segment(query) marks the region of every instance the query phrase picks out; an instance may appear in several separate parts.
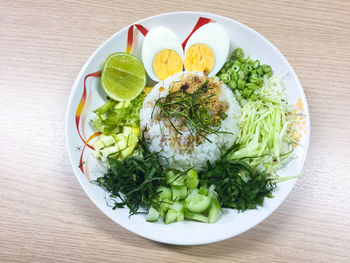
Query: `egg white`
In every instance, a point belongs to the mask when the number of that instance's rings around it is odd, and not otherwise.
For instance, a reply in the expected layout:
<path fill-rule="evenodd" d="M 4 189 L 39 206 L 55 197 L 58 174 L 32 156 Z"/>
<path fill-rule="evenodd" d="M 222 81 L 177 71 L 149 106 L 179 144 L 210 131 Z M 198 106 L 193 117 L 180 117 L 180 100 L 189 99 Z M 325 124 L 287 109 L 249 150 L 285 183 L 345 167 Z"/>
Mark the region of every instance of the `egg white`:
<path fill-rule="evenodd" d="M 195 44 L 204 44 L 210 47 L 214 54 L 215 58 L 215 62 L 214 66 L 208 75 L 210 77 L 216 75 L 222 67 L 226 61 L 228 56 L 230 44 L 230 40 L 228 34 L 224 28 L 220 24 L 214 23 L 209 23 L 204 25 L 194 32 L 192 36 L 189 39 L 186 45 L 185 50 L 185 55 L 189 47 Z"/>
<path fill-rule="evenodd" d="M 143 41 L 142 50 L 142 60 L 146 71 L 151 79 L 155 81 L 159 82 L 160 80 L 154 72 L 153 67 L 153 61 L 155 57 L 158 52 L 165 49 L 169 49 L 174 51 L 181 57 L 181 61 L 183 61 L 183 50 L 180 42 L 174 32 L 169 29 L 165 27 L 160 26 L 152 29 L 148 32 Z"/>

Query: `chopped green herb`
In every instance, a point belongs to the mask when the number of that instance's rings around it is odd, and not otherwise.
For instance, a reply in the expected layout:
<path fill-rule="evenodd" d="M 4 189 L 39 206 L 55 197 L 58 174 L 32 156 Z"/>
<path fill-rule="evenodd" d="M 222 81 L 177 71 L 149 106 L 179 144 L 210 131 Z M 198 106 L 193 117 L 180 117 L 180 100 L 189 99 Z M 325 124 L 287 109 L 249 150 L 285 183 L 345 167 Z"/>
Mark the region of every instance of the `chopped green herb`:
<path fill-rule="evenodd" d="M 209 100 L 215 94 L 210 94 L 209 90 L 207 86 L 209 81 L 207 79 L 195 92 L 189 93 L 184 89 L 181 88 L 177 91 L 171 92 L 165 97 L 158 99 L 155 104 L 152 113 L 152 117 L 157 106 L 160 110 L 160 116 L 168 119 L 169 122 L 177 133 L 182 134 L 181 129 L 186 126 L 192 135 L 195 131 L 198 136 L 203 137 L 210 142 L 206 135 L 210 134 L 221 133 L 219 125 L 220 125 L 220 119 L 210 112 L 206 106 Z M 176 124 L 175 122 L 180 122 L 180 124 Z"/>
<path fill-rule="evenodd" d="M 272 198 L 272 190 L 275 188 L 276 184 L 271 181 L 267 176 L 265 172 L 259 172 L 258 170 L 254 170 L 248 163 L 238 160 L 232 160 L 228 159 L 229 154 L 239 145 L 233 145 L 227 152 L 223 154 L 220 160 L 216 161 L 214 165 L 208 162 L 208 170 L 200 175 L 201 179 L 200 181 L 202 185 L 210 185 L 212 184 L 216 186 L 215 188 L 218 195 L 218 200 L 223 208 L 231 208 L 243 211 L 247 209 L 253 209 L 257 207 L 257 205 L 262 205 L 265 197 Z"/>
<path fill-rule="evenodd" d="M 138 213 L 138 209 L 141 208 L 149 209 L 151 206 L 157 208 L 160 204 L 155 200 L 159 193 L 158 187 L 165 184 L 164 169 L 159 162 L 158 155 L 155 153 L 150 153 L 144 139 L 140 140 L 140 146 L 143 157 L 134 156 L 130 156 L 121 161 L 110 157 L 107 158 L 109 166 L 108 172 L 103 176 L 96 179 L 94 182 L 101 186 L 111 193 L 111 197 L 114 198 L 115 203 L 113 209 L 120 208 L 127 206 L 130 210 L 130 215 Z"/>

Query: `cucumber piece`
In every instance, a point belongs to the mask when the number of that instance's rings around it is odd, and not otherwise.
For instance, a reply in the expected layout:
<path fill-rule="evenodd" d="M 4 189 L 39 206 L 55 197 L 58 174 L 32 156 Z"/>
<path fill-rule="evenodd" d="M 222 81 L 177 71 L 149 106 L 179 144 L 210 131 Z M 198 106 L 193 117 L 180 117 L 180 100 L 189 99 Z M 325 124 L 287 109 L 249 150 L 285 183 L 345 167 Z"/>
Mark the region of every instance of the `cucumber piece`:
<path fill-rule="evenodd" d="M 123 150 L 121 153 L 122 158 L 126 158 L 127 156 L 131 155 L 134 150 L 136 146 L 136 144 L 134 144 L 130 146 Z"/>
<path fill-rule="evenodd" d="M 124 126 L 123 129 L 123 136 L 127 137 L 131 134 L 132 128 L 127 126 Z"/>
<path fill-rule="evenodd" d="M 170 203 L 163 202 L 161 203 L 160 204 L 160 211 L 159 209 L 160 216 L 164 217 L 165 214 L 168 210 L 170 205 L 168 204 Z"/>
<path fill-rule="evenodd" d="M 201 194 L 196 194 L 198 195 L 193 196 L 190 200 L 186 202 L 186 208 L 191 211 L 196 213 L 200 213 L 203 212 L 209 208 L 211 202 L 211 198 Z"/>
<path fill-rule="evenodd" d="M 176 221 L 177 219 L 177 212 L 174 210 L 169 209 L 166 214 L 164 219 L 164 223 L 167 224 L 169 224 Z"/>
<path fill-rule="evenodd" d="M 126 137 L 122 136 L 121 138 L 122 139 L 118 141 L 117 144 L 118 146 L 121 150 L 126 149 L 127 145 Z"/>
<path fill-rule="evenodd" d="M 172 192 L 170 188 L 169 187 L 161 186 L 159 188 L 158 186 L 157 192 L 159 193 L 158 195 L 159 199 L 164 200 L 170 200 L 168 201 L 172 200 Z"/>
<path fill-rule="evenodd" d="M 185 185 L 185 175 L 180 175 L 180 173 L 178 172 L 176 173 L 172 170 L 170 170 L 165 173 L 166 183 L 170 185 Z"/>
<path fill-rule="evenodd" d="M 220 204 L 216 198 L 214 200 L 213 198 L 210 206 L 208 215 L 209 223 L 214 223 L 218 220 L 219 214 L 221 208 Z"/>
<path fill-rule="evenodd" d="M 181 186 L 176 185 L 172 185 L 171 187 L 172 191 L 172 198 L 173 202 L 175 200 L 182 200 L 186 198 L 187 194 L 187 187 L 183 185 Z"/>
<path fill-rule="evenodd" d="M 130 134 L 127 138 L 127 142 L 129 146 L 132 145 L 137 145 L 138 141 L 138 138 L 136 134 Z"/>
<path fill-rule="evenodd" d="M 194 196 L 198 194 L 198 189 L 192 189 L 194 190 L 190 191 L 186 199 L 184 200 L 187 202 L 189 202 Z"/>
<path fill-rule="evenodd" d="M 126 136 L 123 135 L 121 140 L 117 142 L 117 144 L 121 150 L 124 150 L 121 153 L 122 158 L 126 158 L 127 156 L 131 155 L 135 148 L 138 142 L 138 137 L 134 134 L 128 134 L 130 135 Z"/>
<path fill-rule="evenodd" d="M 186 186 L 190 189 L 195 189 L 198 185 L 199 181 L 197 172 L 193 169 L 192 169 L 187 172 Z"/>
<path fill-rule="evenodd" d="M 115 137 L 114 138 L 116 142 L 123 141 L 124 141 L 125 137 L 121 134 L 123 133 L 119 133 L 111 136 Z"/>
<path fill-rule="evenodd" d="M 94 149 L 98 151 L 99 150 L 105 147 L 105 145 L 103 141 L 99 139 L 100 140 L 98 140 L 94 143 L 92 144 L 94 145 L 92 145 Z"/>
<path fill-rule="evenodd" d="M 113 136 L 111 135 L 101 135 L 100 140 L 101 138 L 101 141 L 106 145 L 104 146 L 109 146 L 115 143 L 115 140 Z"/>
<path fill-rule="evenodd" d="M 213 199 L 217 199 L 217 193 L 213 190 L 215 189 L 215 185 L 211 184 L 213 185 L 209 185 L 211 186 L 209 187 L 207 196 L 212 198 Z"/>
<path fill-rule="evenodd" d="M 107 148 L 105 148 L 99 152 L 101 152 L 101 159 L 102 161 L 106 161 L 107 157 L 112 154 L 114 153 L 118 153 L 119 149 L 118 146 L 111 146 Z"/>
<path fill-rule="evenodd" d="M 184 206 L 179 202 L 174 202 L 173 204 L 169 205 L 169 209 L 173 210 L 177 212 L 177 221 L 183 221 L 184 219 L 184 212 L 183 214 Z"/>
<path fill-rule="evenodd" d="M 147 222 L 154 222 L 158 221 L 160 214 L 155 208 L 151 207 L 150 208 L 148 213 Z"/>
<path fill-rule="evenodd" d="M 208 217 L 204 216 L 205 215 L 198 214 L 188 211 L 186 211 L 184 215 L 185 218 L 191 220 L 197 221 L 200 222 L 207 223 L 209 222 Z"/>

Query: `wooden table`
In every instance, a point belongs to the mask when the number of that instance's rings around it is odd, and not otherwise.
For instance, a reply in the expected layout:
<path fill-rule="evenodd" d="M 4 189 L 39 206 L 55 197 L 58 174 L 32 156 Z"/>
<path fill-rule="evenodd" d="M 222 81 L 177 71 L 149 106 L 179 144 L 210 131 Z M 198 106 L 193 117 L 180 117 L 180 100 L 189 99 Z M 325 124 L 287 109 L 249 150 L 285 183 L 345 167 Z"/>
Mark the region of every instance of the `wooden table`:
<path fill-rule="evenodd" d="M 206 0 L 198 1 L 143 1 L 81 1 L 18 1 L 0 0 L 0 139 L 0 262 L 222 262 L 350 262 L 350 20 L 350 2 L 345 0 L 331 1 L 228 1 L 221 3 Z M 77 74 L 88 57 L 104 40 L 123 27 L 137 20 L 155 14 L 179 10 L 200 10 L 231 17 L 253 28 L 265 36 L 285 55 L 296 71 L 303 85 L 310 107 L 312 133 L 310 149 L 302 177 L 288 198 L 277 211 L 257 227 L 237 237 L 221 242 L 204 246 L 182 247 L 160 244 L 144 239 L 121 228 L 101 213 L 86 196 L 77 182 L 68 159 L 64 134 L 65 111 L 70 91 Z"/>

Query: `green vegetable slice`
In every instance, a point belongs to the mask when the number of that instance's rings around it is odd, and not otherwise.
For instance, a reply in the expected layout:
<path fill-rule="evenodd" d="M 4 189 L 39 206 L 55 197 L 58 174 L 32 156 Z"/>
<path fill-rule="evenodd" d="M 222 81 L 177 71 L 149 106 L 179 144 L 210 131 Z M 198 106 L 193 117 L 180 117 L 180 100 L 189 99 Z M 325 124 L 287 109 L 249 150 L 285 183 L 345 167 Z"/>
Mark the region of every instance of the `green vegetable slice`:
<path fill-rule="evenodd" d="M 187 187 L 183 185 L 181 186 L 173 185 L 172 187 L 171 185 L 172 195 L 172 199 L 173 201 L 177 200 L 177 201 L 185 199 L 187 195 Z"/>
<path fill-rule="evenodd" d="M 158 221 L 158 220 L 160 216 L 160 215 L 159 211 L 152 207 L 151 206 L 148 212 L 148 214 L 147 221 L 150 222 L 154 222 Z"/>
<path fill-rule="evenodd" d="M 191 211 L 196 213 L 200 213 L 203 212 L 208 209 L 209 206 L 211 202 L 211 198 L 201 194 L 196 194 L 196 195 L 189 197 L 191 198 L 186 199 L 186 208 Z"/>
<path fill-rule="evenodd" d="M 184 215 L 185 218 L 191 220 L 200 222 L 204 223 L 208 223 L 209 221 L 208 217 L 201 214 L 197 214 L 189 211 L 186 211 Z"/>
<path fill-rule="evenodd" d="M 171 210 L 169 209 L 166 214 L 164 219 L 164 223 L 167 224 L 173 223 L 173 222 L 177 221 L 177 212 L 175 210 Z"/>

